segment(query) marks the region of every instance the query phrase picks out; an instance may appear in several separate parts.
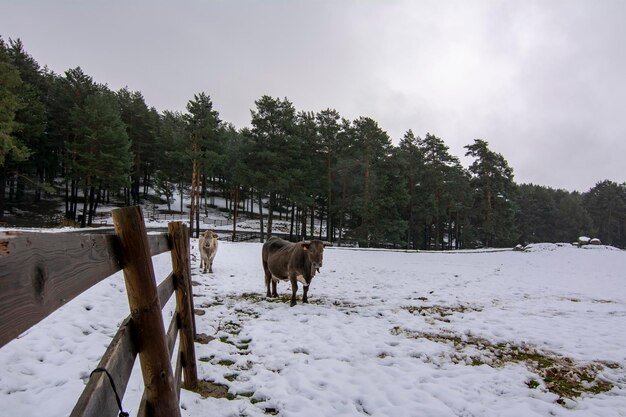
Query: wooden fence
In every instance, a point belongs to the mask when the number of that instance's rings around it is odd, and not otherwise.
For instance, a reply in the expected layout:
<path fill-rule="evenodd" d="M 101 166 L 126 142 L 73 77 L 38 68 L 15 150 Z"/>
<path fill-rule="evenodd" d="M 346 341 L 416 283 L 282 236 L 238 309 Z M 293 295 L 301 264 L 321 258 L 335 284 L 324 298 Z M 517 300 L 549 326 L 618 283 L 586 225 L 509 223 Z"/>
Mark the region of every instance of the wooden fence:
<path fill-rule="evenodd" d="M 123 268 L 131 314 L 124 320 L 97 367 L 108 372 L 112 380 L 103 372 L 93 372 L 70 417 L 116 416 L 119 410 L 112 384 L 122 398 L 138 353 L 145 388 L 137 416 L 180 416 L 179 397 L 182 378 L 186 389 L 195 389 L 198 383 L 194 345 L 195 328 L 190 269 L 189 234 L 187 226 L 179 222 L 168 224 L 168 233 L 147 235 L 140 206 L 113 210 L 114 234 L 39 233 L 31 232 L 0 232 L 0 348 L 84 291 Z M 151 257 L 171 250 L 172 272 L 157 288 Z M 177 309 L 165 333 L 162 309 L 175 291 Z M 180 338 L 174 371 L 171 366 L 173 352 L 178 334 Z"/>

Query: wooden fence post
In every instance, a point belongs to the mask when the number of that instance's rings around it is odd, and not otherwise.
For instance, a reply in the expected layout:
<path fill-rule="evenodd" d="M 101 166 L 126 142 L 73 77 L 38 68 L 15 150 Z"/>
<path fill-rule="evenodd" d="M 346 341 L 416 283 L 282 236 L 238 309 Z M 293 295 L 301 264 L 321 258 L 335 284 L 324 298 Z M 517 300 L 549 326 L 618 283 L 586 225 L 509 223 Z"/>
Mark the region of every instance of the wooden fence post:
<path fill-rule="evenodd" d="M 131 314 L 136 335 L 136 341 L 145 388 L 147 415 L 157 417 L 180 417 L 180 409 L 170 361 L 165 332 L 147 236 L 141 207 L 135 206 L 112 210 L 112 216 L 115 230 L 120 242 L 121 258 Z"/>
<path fill-rule="evenodd" d="M 195 334 L 195 329 L 190 264 L 189 230 L 186 225 L 180 222 L 168 223 L 168 229 L 171 242 L 171 253 L 173 270 L 175 281 L 177 311 L 180 322 L 180 339 L 182 360 L 182 364 L 184 372 L 184 388 L 191 390 L 197 389 L 198 382 L 194 344 Z"/>

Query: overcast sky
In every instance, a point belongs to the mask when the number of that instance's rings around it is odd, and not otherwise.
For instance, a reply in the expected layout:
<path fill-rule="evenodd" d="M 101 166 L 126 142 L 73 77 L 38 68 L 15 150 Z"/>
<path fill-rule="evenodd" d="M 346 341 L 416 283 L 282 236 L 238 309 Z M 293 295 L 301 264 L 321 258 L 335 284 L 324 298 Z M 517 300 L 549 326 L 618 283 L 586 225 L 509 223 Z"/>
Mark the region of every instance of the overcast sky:
<path fill-rule="evenodd" d="M 28 52 L 40 63 L 59 73 L 79 65 L 96 80 L 115 90 L 125 86 L 142 92 L 148 105 L 164 110 L 182 110 L 195 93 L 208 93 L 222 119 L 241 127 L 248 126 L 253 102 L 265 94 L 292 100 L 297 110 L 316 111 L 334 107 L 344 118 L 372 117 L 388 133 L 396 145 L 409 128 L 422 137 L 428 132 L 440 136 L 467 167 L 463 147 L 478 137 L 489 142 L 491 149 L 503 155 L 514 170 L 517 183 L 531 183 L 585 192 L 601 179 L 626 182 L 626 1 L 591 0 L 431 1 L 367 1 L 363 0 L 319 1 L 158 1 L 0 0 L 0 37 L 21 38 Z"/>

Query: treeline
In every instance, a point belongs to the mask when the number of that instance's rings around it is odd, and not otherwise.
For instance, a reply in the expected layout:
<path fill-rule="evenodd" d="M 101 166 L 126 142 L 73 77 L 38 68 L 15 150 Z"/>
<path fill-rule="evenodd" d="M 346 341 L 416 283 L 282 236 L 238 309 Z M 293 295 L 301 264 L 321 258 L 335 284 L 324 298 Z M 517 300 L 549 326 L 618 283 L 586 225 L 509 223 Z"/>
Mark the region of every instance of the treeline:
<path fill-rule="evenodd" d="M 100 203 L 141 204 L 152 188 L 170 204 L 176 192 L 191 196 L 191 223 L 197 227 L 200 213 L 213 203 L 215 195 L 224 197 L 236 223 L 239 211 L 253 212 L 261 221 L 261 235 L 272 235 L 274 218 L 289 219 L 293 238 L 318 237 L 332 241 L 355 241 L 364 246 L 390 246 L 426 249 L 470 248 L 480 246 L 510 246 L 518 243 L 572 241 L 582 234 L 600 238 L 604 243 L 626 247 L 626 185 L 604 180 L 584 194 L 514 182 L 513 170 L 503 156 L 491 150 L 487 142 L 478 138 L 464 148 L 474 162 L 465 169 L 440 137 L 428 133 L 421 137 L 408 130 L 395 147 L 387 133 L 371 118 L 344 119 L 336 110 L 328 109 L 316 113 L 297 110 L 287 98 L 260 97 L 252 110 L 250 128 L 238 129 L 220 118 L 209 96 L 200 92 L 189 101 L 185 112 L 159 111 L 147 105 L 141 93 L 125 88 L 114 92 L 75 67 L 60 75 L 42 67 L 27 53 L 19 40 L 0 41 L 0 218 L 7 204 L 22 200 L 29 189 L 37 202 L 47 193 L 64 196 L 66 218 L 88 226 Z M 314 237 L 314 220 L 322 226 Z"/>

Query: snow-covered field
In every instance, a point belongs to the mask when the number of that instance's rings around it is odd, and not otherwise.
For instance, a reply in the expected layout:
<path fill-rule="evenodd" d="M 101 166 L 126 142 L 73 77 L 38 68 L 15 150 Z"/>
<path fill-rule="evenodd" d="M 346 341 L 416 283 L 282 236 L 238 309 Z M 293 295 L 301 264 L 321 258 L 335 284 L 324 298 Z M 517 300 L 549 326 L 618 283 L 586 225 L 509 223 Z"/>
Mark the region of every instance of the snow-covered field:
<path fill-rule="evenodd" d="M 215 337 L 207 344 L 196 344 L 199 377 L 228 388 L 227 398 L 207 398 L 182 390 L 182 416 L 365 416 L 626 416 L 626 252 L 605 247 L 576 248 L 568 245 L 535 245 L 524 251 L 425 253 L 326 248 L 322 272 L 314 278 L 309 295 L 310 304 L 288 307 L 288 284 L 278 284 L 282 299 L 266 300 L 258 243 L 220 243 L 212 274 L 199 274 L 197 260 L 193 258 L 195 305 L 206 313 L 196 317 L 198 331 Z M 67 416 L 119 324 L 129 312 L 122 275 L 117 274 L 89 290 L 0 350 L 0 416 Z M 138 365 L 123 401 L 125 411 L 136 412 L 142 388 Z M 168 253 L 153 258 L 159 280 L 165 277 L 170 267 Z M 171 316 L 172 302 L 166 308 L 166 324 Z"/>

